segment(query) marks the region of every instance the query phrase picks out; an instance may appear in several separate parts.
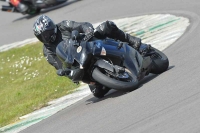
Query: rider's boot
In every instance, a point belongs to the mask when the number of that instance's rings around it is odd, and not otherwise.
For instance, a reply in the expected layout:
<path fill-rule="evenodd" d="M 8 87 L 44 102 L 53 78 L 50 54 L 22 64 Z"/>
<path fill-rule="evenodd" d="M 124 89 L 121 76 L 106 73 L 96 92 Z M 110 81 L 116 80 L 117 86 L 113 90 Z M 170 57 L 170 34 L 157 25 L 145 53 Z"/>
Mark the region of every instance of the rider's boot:
<path fill-rule="evenodd" d="M 131 36 L 131 35 L 126 33 L 127 39 L 128 44 L 129 42 L 129 46 L 130 46 L 137 50 L 143 57 L 147 55 L 151 50 L 151 45 L 147 44 L 141 43 L 141 39 L 137 38 L 138 37 Z"/>
<path fill-rule="evenodd" d="M 141 45 L 141 39 L 134 36 L 129 35 L 131 34 L 126 33 L 120 33 L 125 35 L 123 36 L 125 37 L 123 40 L 123 38 L 120 40 L 128 42 L 129 43 L 129 47 L 130 46 L 137 50 L 138 51 Z M 121 32 L 123 32 L 122 30 Z"/>

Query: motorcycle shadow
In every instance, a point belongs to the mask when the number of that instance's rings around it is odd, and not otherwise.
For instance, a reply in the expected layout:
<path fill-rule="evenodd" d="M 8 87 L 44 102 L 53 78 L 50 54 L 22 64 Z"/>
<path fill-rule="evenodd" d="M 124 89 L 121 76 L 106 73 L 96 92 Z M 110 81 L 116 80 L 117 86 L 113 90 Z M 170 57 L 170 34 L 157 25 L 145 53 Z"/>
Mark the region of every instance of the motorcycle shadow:
<path fill-rule="evenodd" d="M 87 102 L 89 102 L 88 104 L 92 103 L 96 103 L 110 98 L 115 98 L 129 93 L 134 92 L 134 91 L 139 89 L 142 88 L 143 85 L 156 78 L 161 74 L 150 74 L 147 76 L 139 82 L 139 87 L 134 90 L 129 92 L 119 91 L 111 89 L 104 97 L 99 99 L 100 98 L 93 97 L 87 100 Z M 164 73 L 173 68 L 175 66 L 170 66 L 167 71 L 164 72 Z"/>
<path fill-rule="evenodd" d="M 150 74 L 150 75 L 146 77 L 142 80 L 141 81 L 139 84 L 139 87 L 134 90 L 129 92 L 119 91 L 112 89 L 102 98 L 98 99 L 100 98 L 93 97 L 87 100 L 86 102 L 89 102 L 86 104 L 96 103 L 110 98 L 114 98 L 119 97 L 126 94 L 130 93 L 136 90 L 141 88 L 143 84 L 144 84 L 152 80 L 158 76 L 160 75 L 158 75 Z"/>

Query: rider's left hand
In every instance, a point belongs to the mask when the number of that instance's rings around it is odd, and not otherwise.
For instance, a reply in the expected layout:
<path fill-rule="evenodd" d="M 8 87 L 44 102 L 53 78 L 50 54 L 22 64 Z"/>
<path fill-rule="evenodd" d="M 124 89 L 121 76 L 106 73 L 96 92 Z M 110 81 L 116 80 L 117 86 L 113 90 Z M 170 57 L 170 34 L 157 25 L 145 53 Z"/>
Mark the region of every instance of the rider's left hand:
<path fill-rule="evenodd" d="M 57 75 L 60 76 L 66 76 L 70 74 L 71 70 L 66 68 L 67 69 L 58 69 L 57 71 Z"/>
<path fill-rule="evenodd" d="M 90 27 L 89 27 L 86 32 L 85 35 L 86 36 L 82 39 L 85 41 L 87 41 L 94 36 L 94 30 Z"/>

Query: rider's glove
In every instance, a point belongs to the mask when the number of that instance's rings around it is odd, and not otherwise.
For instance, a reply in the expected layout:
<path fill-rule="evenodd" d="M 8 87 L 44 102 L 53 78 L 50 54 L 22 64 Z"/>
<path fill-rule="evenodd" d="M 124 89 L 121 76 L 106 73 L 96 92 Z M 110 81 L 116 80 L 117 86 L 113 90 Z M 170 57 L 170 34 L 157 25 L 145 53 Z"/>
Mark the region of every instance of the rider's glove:
<path fill-rule="evenodd" d="M 71 70 L 67 68 L 63 69 L 58 69 L 57 71 L 57 75 L 60 76 L 68 76 L 70 74 Z"/>
<path fill-rule="evenodd" d="M 94 36 L 94 29 L 93 31 L 92 27 L 89 27 L 85 33 L 85 37 L 83 39 L 84 41 L 88 41 L 90 39 Z"/>

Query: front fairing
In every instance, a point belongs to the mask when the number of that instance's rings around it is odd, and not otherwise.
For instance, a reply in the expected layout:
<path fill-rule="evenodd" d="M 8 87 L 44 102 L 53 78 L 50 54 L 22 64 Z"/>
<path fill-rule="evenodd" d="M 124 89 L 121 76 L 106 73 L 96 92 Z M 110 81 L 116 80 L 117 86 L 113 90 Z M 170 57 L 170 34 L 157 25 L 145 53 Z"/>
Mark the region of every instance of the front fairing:
<path fill-rule="evenodd" d="M 85 69 L 83 69 L 88 63 L 90 59 L 91 56 L 87 52 L 86 42 L 81 44 L 80 46 L 76 46 L 75 44 L 77 44 L 72 40 L 65 40 L 67 41 L 63 41 L 57 45 L 56 52 L 56 53 L 58 57 L 62 62 L 63 66 L 63 68 L 70 68 L 71 70 L 71 72 L 69 76 L 72 80 L 72 81 L 76 82 L 81 81 L 84 75 L 85 71 Z"/>
<path fill-rule="evenodd" d="M 57 47 L 57 54 L 64 64 L 66 64 L 66 67 L 71 66 L 77 62 L 80 66 L 81 67 L 86 67 L 86 66 L 90 60 L 91 56 L 91 50 L 89 46 L 86 42 L 83 42 L 79 45 L 80 44 L 76 45 L 75 44 L 76 42 L 71 39 L 69 40 L 67 40 L 60 43 Z"/>
<path fill-rule="evenodd" d="M 118 48 L 118 43 L 115 41 L 110 39 L 106 39 L 104 40 L 96 40 L 94 43 L 95 45 L 93 53 L 94 56 L 113 56 L 113 55 L 118 57 L 122 56 L 123 52 L 123 50 L 119 49 Z"/>
<path fill-rule="evenodd" d="M 64 56 L 61 58 L 65 64 L 69 64 L 72 65 L 78 63 L 80 67 L 85 68 L 90 65 L 92 65 L 91 63 L 92 59 L 96 59 L 96 60 L 100 59 L 104 59 L 109 61 L 113 64 L 115 65 L 124 66 L 131 71 L 132 74 L 137 75 L 138 75 L 143 59 L 141 55 L 134 49 L 127 45 L 127 43 L 123 43 L 123 45 L 120 49 L 118 46 L 119 46 L 119 42 L 116 41 L 111 39 L 106 39 L 102 40 L 92 40 L 88 42 L 81 42 L 79 46 L 74 46 L 74 41 L 70 40 L 65 42 L 67 44 L 63 45 L 63 47 L 59 48 L 62 52 L 63 53 L 58 55 Z M 58 47 L 60 47 L 59 44 Z"/>
<path fill-rule="evenodd" d="M 116 41 L 112 39 L 105 39 L 103 40 L 97 40 L 93 41 L 94 45 L 93 50 L 92 52 L 93 56 L 101 58 L 106 59 L 112 60 L 112 63 L 118 65 L 120 65 L 122 62 L 124 58 L 123 53 L 124 53 L 124 49 L 119 49 L 118 46 L 119 42 Z"/>

